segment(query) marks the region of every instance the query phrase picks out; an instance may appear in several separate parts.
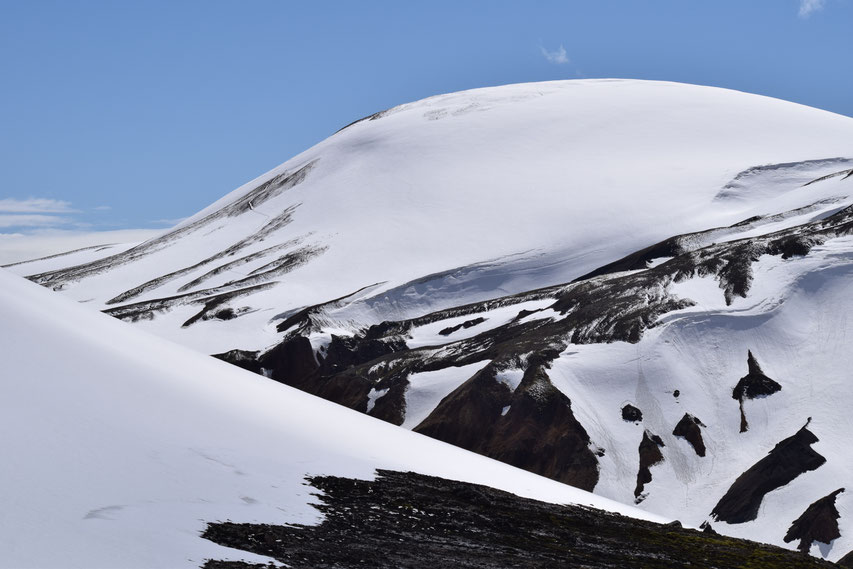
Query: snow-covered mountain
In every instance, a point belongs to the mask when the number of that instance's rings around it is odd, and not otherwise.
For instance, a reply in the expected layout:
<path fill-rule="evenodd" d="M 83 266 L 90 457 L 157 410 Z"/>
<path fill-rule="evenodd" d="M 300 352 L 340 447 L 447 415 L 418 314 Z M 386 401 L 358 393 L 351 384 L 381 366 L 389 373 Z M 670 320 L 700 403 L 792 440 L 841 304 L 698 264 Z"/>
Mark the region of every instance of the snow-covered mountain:
<path fill-rule="evenodd" d="M 266 563 L 269 559 L 221 547 L 200 537 L 207 523 L 224 520 L 273 524 L 315 524 L 322 518 L 305 476 L 328 475 L 372 479 L 377 468 L 409 471 L 482 484 L 552 503 L 580 504 L 653 521 L 664 519 L 393 426 L 247 372 L 146 333 L 69 301 L 0 269 L 0 312 L 3 316 L 2 368 L 0 495 L 0 566 L 12 568 L 107 568 L 198 567 L 207 559 L 241 559 Z"/>
<path fill-rule="evenodd" d="M 721 89 L 645 81 L 586 80 L 505 86 L 434 97 L 369 116 L 216 202 L 169 232 L 135 247 L 77 253 L 9 268 L 90 306 L 188 346 L 396 424 L 694 526 L 710 521 L 716 531 L 806 550 L 835 560 L 853 548 L 853 496 L 839 490 L 853 466 L 848 413 L 853 395 L 847 384 L 853 358 L 847 346 L 853 253 L 853 119 L 785 102 Z"/>

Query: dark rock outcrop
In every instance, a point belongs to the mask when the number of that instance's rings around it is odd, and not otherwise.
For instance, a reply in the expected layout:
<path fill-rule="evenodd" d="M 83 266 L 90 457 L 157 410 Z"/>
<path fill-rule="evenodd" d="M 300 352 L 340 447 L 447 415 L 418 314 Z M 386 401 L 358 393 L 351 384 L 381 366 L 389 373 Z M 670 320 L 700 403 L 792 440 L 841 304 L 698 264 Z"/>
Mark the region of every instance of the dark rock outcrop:
<path fill-rule="evenodd" d="M 750 350 L 748 353 L 748 374 L 740 379 L 733 390 L 732 398 L 739 401 L 741 421 L 740 422 L 740 433 L 748 431 L 748 424 L 743 405 L 745 400 L 757 398 L 771 395 L 781 390 L 781 385 L 764 374 L 760 366 Z"/>
<path fill-rule="evenodd" d="M 257 368 L 276 379 L 366 413 L 370 391 L 388 390 L 369 411 L 373 415 L 400 425 L 405 417 L 405 390 L 410 374 L 489 361 L 498 366 L 529 367 L 526 361 L 533 353 L 546 367 L 571 344 L 638 342 L 646 329 L 656 325 L 661 315 L 693 305 L 693 300 L 672 295 L 671 285 L 696 277 L 714 277 L 718 282 L 727 303 L 748 293 L 752 277 L 752 263 L 763 255 L 783 255 L 790 250 L 791 239 L 816 244 L 831 238 L 853 234 L 853 206 L 845 207 L 826 217 L 764 235 L 714 242 L 718 229 L 680 237 L 678 246 L 687 248 L 682 252 L 659 250 L 639 261 L 657 258 L 663 253 L 675 253 L 673 259 L 645 270 L 605 274 L 580 281 L 536 289 L 504 297 L 454 307 L 406 320 L 380 322 L 347 338 L 334 338 L 327 351 L 317 356 L 318 369 L 301 378 L 271 366 L 265 353 L 259 354 Z M 496 381 L 471 378 L 441 403 L 417 429 L 434 437 L 470 449 L 476 445 L 467 438 L 488 441 L 493 429 L 506 419 L 500 413 L 509 406 L 508 415 L 519 416 L 509 388 L 495 386 Z M 408 349 L 404 341 L 412 328 L 465 316 L 470 323 L 494 309 L 547 298 L 552 301 L 548 317 L 521 320 L 520 316 L 500 326 L 488 327 L 468 338 L 452 341 L 452 334 L 439 350 L 435 345 Z M 279 330 L 285 334 L 284 343 L 322 329 L 324 307 L 336 305 L 331 301 L 283 315 Z M 743 412 L 743 400 L 773 391 L 775 383 L 763 374 L 753 356 L 748 357 L 750 372 L 734 391 Z M 724 229 L 721 235 L 730 235 L 755 223 L 772 222 L 772 218 L 758 218 Z M 488 386 L 482 396 L 473 394 L 474 385 Z M 553 467 L 537 473 L 555 477 Z M 742 430 L 747 429 L 746 416 L 742 414 Z M 462 425 L 471 427 L 467 434 Z"/>
<path fill-rule="evenodd" d="M 808 423 L 795 434 L 777 444 L 765 457 L 739 476 L 714 508 L 712 514 L 716 519 L 732 524 L 748 522 L 756 519 L 761 502 L 767 493 L 786 485 L 803 473 L 814 470 L 825 463 L 826 459 L 811 448 L 812 444 L 818 441 L 817 437 L 807 429 Z"/>
<path fill-rule="evenodd" d="M 645 484 L 652 482 L 652 477 L 650 467 L 662 462 L 665 458 L 659 449 L 665 446 L 659 436 L 652 434 L 648 431 L 644 431 L 643 438 L 639 446 L 639 467 L 634 495 L 637 503 L 641 502 L 645 498 L 642 494 Z"/>
<path fill-rule="evenodd" d="M 221 545 L 274 558 L 294 569 L 338 569 L 346 567 L 429 569 L 446 566 L 463 569 L 581 567 L 592 569 L 707 567 L 726 569 L 769 566 L 778 569 L 832 568 L 831 563 L 772 546 L 681 528 L 674 524 L 660 525 L 578 506 L 562 506 L 530 500 L 484 486 L 409 473 L 380 471 L 375 480 L 357 480 L 327 476 L 308 479 L 319 490 L 317 507 L 324 516 L 319 526 L 246 524 L 228 522 L 210 523 L 202 536 Z M 205 569 L 259 569 L 263 566 L 247 563 L 207 561 Z"/>
<path fill-rule="evenodd" d="M 795 540 L 799 540 L 798 549 L 804 553 L 808 553 L 814 541 L 828 544 L 841 536 L 838 525 L 839 512 L 835 504 L 837 495 L 845 491 L 841 488 L 811 504 L 799 518 L 793 522 L 784 538 L 785 543 L 789 543 Z"/>
<path fill-rule="evenodd" d="M 461 329 L 467 329 L 475 326 L 486 321 L 484 317 L 478 317 L 450 327 L 445 328 L 439 331 L 439 334 L 443 336 L 448 336 L 457 331 Z"/>
<path fill-rule="evenodd" d="M 629 422 L 638 422 L 642 421 L 643 416 L 642 411 L 638 408 L 630 404 L 627 404 L 622 407 L 621 412 L 622 419 Z"/>
<path fill-rule="evenodd" d="M 590 439 L 585 429 L 574 417 L 568 397 L 552 385 L 543 365 L 531 365 L 526 371 L 522 380 L 512 397 L 509 411 L 497 420 L 488 442 L 482 447 L 482 453 L 493 458 L 592 492 L 598 481 L 598 461 L 590 446 Z"/>
<path fill-rule="evenodd" d="M 698 456 L 704 457 L 706 453 L 706 449 L 702 435 L 701 428 L 705 426 L 699 419 L 686 413 L 678 423 L 673 431 L 673 435 L 685 438 L 691 445 Z"/>
<path fill-rule="evenodd" d="M 836 562 L 837 566 L 849 568 L 853 568 L 853 551 L 846 554 Z"/>
<path fill-rule="evenodd" d="M 499 419 L 504 408 L 512 404 L 512 392 L 508 386 L 496 379 L 497 369 L 493 364 L 489 364 L 445 397 L 423 422 L 418 425 L 412 430 L 420 433 L 478 453 L 489 438 L 493 425 Z"/>
<path fill-rule="evenodd" d="M 771 395 L 781 390 L 781 385 L 764 374 L 760 366 L 751 351 L 748 351 L 748 374 L 740 379 L 733 390 L 732 398 L 737 400 L 752 399 L 763 396 Z"/>
<path fill-rule="evenodd" d="M 543 364 L 531 362 L 515 392 L 496 380 L 497 369 L 490 364 L 442 400 L 433 412 L 413 430 L 418 432 L 580 488 L 592 490 L 598 481 L 598 464 L 595 454 L 590 448 L 590 437 L 573 415 L 569 399 L 552 385 Z M 506 414 L 501 413 L 508 407 Z"/>

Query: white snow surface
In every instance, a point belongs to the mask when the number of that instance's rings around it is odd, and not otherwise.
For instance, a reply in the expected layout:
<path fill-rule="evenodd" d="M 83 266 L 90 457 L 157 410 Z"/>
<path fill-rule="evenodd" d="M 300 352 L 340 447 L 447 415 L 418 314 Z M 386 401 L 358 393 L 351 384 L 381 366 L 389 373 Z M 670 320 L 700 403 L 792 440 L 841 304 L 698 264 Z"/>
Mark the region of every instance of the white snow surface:
<path fill-rule="evenodd" d="M 66 284 L 61 293 L 98 310 L 112 297 L 155 278 L 189 267 L 256 233 L 273 217 L 293 206 L 292 222 L 235 253 L 163 281 L 125 303 L 166 297 L 210 270 L 277 245 L 280 250 L 234 265 L 189 290 L 198 291 L 244 277 L 302 245 L 325 250 L 274 281 L 274 287 L 229 301 L 229 307 L 249 309 L 237 319 L 200 321 L 181 327 L 203 304 L 177 306 L 133 325 L 205 353 L 269 347 L 281 339 L 275 324 L 302 307 L 337 300 L 315 314 L 323 329 L 310 335 L 315 349 L 362 326 L 569 281 L 631 253 L 678 234 L 716 229 L 685 241 L 690 248 L 762 234 L 827 216 L 853 203 L 853 178 L 815 179 L 853 168 L 853 119 L 779 100 L 722 89 L 661 82 L 625 80 L 580 80 L 504 86 L 439 96 L 393 108 L 377 118 L 356 123 L 228 195 L 178 226 L 179 231 L 229 206 L 266 181 L 313 163 L 303 181 L 240 214 L 207 221 L 148 255 Z M 67 436 L 96 442 L 80 466 L 60 429 L 42 444 L 80 480 L 91 476 L 113 494 L 61 502 L 61 493 L 3 500 L 20 508 L 32 501 L 31 531 L 43 528 L 37 515 L 50 505 L 59 509 L 44 531 L 93 531 L 81 518 L 130 537 L 128 528 L 175 524 L 157 534 L 172 545 L 162 548 L 165 564 L 183 562 L 179 555 L 225 555 L 196 537 L 202 522 L 244 508 L 248 521 L 315 519 L 300 477 L 324 472 L 370 476 L 375 466 L 411 469 L 543 494 L 562 487 L 408 434 L 161 342 L 138 332 L 79 311 L 3 277 L 25 298 L 37 298 L 39 320 L 27 315 L 32 307 L 9 304 L 11 338 L 4 346 L 20 377 L 39 378 L 36 384 L 3 378 L 30 400 L 0 419 L 18 429 L 27 422 L 72 422 L 88 431 Z M 664 462 L 653 467 L 642 508 L 698 527 L 739 474 L 806 423 L 820 441 L 813 446 L 829 462 L 765 497 L 757 521 L 735 526 L 714 522 L 717 531 L 781 545 L 786 528 L 809 504 L 843 486 L 853 464 L 849 438 L 853 392 L 849 389 L 853 239 L 833 238 L 799 258 L 761 257 L 748 295 L 727 306 L 714 278 L 696 278 L 670 286 L 670 291 L 697 304 L 666 315 L 635 344 L 570 345 L 546 373 L 571 400 L 573 412 L 603 454 L 597 494 L 631 504 L 644 428 L 662 438 Z M 551 301 L 543 300 L 435 322 L 411 330 L 408 346 L 437 346 L 505 324 L 523 308 L 544 309 Z M 479 367 L 414 374 L 410 379 L 405 427 L 413 427 Z M 738 433 L 739 411 L 731 389 L 745 373 L 748 348 L 783 391 L 744 403 L 750 431 Z M 853 548 L 853 489 L 838 496 L 842 538 L 812 552 L 834 560 Z M 700 418 L 709 455 L 701 459 L 671 431 L 685 412 Z M 642 425 L 622 421 L 619 409 L 629 401 L 644 411 Z M 438 331 L 481 315 L 487 321 L 444 337 Z M 48 488 L 65 480 L 47 469 L 31 476 Z M 133 433 L 98 428 L 129 415 Z M 148 551 L 146 543 L 116 540 L 115 550 Z M 9 268 L 22 276 L 49 269 L 44 263 Z M 138 473 L 140 479 L 118 487 L 116 472 Z M 154 407 L 154 415 L 134 409 L 129 394 Z M 141 460 L 151 447 L 159 450 L 163 463 Z M 541 310 L 526 319 L 560 318 L 554 310 Z M 176 474 L 185 470 L 206 483 L 191 484 Z M 251 476 L 236 476 L 218 463 L 233 464 Z M 110 394 L 109 407 L 87 404 Z M 241 494 L 268 506 L 243 504 Z M 106 354 L 101 358 L 79 358 L 86 352 Z M 70 417 L 69 401 L 81 411 Z M 268 449 L 288 448 L 280 457 Z"/>
<path fill-rule="evenodd" d="M 853 337 L 853 237 L 843 237 L 816 247 L 806 256 L 783 260 L 778 255 L 759 258 L 750 294 L 726 306 L 719 285 L 711 278 L 695 278 L 671 287 L 676 294 L 698 301 L 696 306 L 667 314 L 635 344 L 570 345 L 547 373 L 556 386 L 570 397 L 574 414 L 586 428 L 594 444 L 606 450 L 595 492 L 631 504 L 638 463 L 637 449 L 645 429 L 662 438 L 664 462 L 651 467 L 653 481 L 645 486 L 646 498 L 639 506 L 699 527 L 738 476 L 766 455 L 778 442 L 796 433 L 811 418 L 808 428 L 819 440 L 812 448 L 828 460 L 825 464 L 765 496 L 756 521 L 734 525 L 711 521 L 715 529 L 722 533 L 792 548 L 798 544 L 782 542 L 788 527 L 810 504 L 843 486 L 848 490 L 837 497 L 841 536 L 831 544 L 813 548 L 812 553 L 835 561 L 853 548 L 853 494 L 847 481 L 853 468 L 853 457 L 850 376 L 853 360 L 850 342 Z M 751 350 L 767 375 L 781 384 L 781 392 L 744 402 L 749 431 L 740 434 L 738 401 L 732 398 L 733 387 L 747 372 L 747 350 Z M 684 439 L 671 435 L 675 426 L 686 412 L 697 417 L 707 426 L 701 429 L 708 452 L 701 459 Z M 619 409 L 629 402 L 643 411 L 642 423 L 622 421 Z"/>
<path fill-rule="evenodd" d="M 68 284 L 63 293 L 105 309 L 107 300 L 142 283 L 193 265 L 253 234 L 288 207 L 295 207 L 292 222 L 232 255 L 161 283 L 126 303 L 170 296 L 200 275 L 243 256 L 296 239 L 325 251 L 289 273 L 274 277 L 277 286 L 233 301 L 233 307 L 253 310 L 231 322 L 202 321 L 182 329 L 180 325 L 203 305 L 177 307 L 138 325 L 210 354 L 234 348 L 259 349 L 277 342 L 272 320 L 278 315 L 375 286 L 335 307 L 331 317 L 362 324 L 419 315 L 436 309 L 568 281 L 617 258 L 672 235 L 735 223 L 754 215 L 774 214 L 821 200 L 821 188 L 802 184 L 850 165 L 851 149 L 853 119 L 779 100 L 723 89 L 654 81 L 596 79 L 509 85 L 438 96 L 392 108 L 375 119 L 356 123 L 224 197 L 178 226 L 186 227 L 234 203 L 260 184 L 313 163 L 304 181 L 235 216 L 212 220 L 148 255 Z M 292 245 L 229 269 L 188 290 L 199 290 L 243 277 L 298 246 Z M 21 264 L 12 269 L 20 275 L 37 272 Z M 785 166 L 767 170 L 748 170 L 768 163 Z"/>
<path fill-rule="evenodd" d="M 0 269 L 0 326 L 2 330 L 0 388 L 0 456 L 0 566 L 13 568 L 197 567 L 208 557 L 266 562 L 263 558 L 221 547 L 198 537 L 208 521 L 316 524 L 320 518 L 303 476 L 329 474 L 371 479 L 376 468 L 404 470 L 485 484 L 525 496 L 557 503 L 578 503 L 660 521 L 657 517 L 407 431 L 311 396 L 166 341 L 61 297 Z"/>

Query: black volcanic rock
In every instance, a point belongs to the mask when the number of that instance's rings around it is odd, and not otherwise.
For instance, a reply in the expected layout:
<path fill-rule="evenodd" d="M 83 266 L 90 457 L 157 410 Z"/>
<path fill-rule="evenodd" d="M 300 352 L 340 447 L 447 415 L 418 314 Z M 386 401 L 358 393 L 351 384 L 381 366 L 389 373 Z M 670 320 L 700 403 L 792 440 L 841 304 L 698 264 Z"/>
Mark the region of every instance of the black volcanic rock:
<path fill-rule="evenodd" d="M 748 374 L 740 379 L 733 390 L 732 398 L 741 401 L 745 399 L 753 399 L 757 397 L 771 395 L 781 390 L 781 385 L 764 374 L 760 366 L 750 350 L 748 353 Z"/>
<path fill-rule="evenodd" d="M 712 514 L 716 519 L 732 524 L 748 522 L 756 519 L 763 497 L 768 493 L 789 483 L 801 474 L 816 469 L 825 463 L 826 459 L 811 448 L 812 443 L 818 442 L 818 438 L 806 428 L 808 423 L 795 434 L 777 444 L 767 455 L 738 477 L 714 508 Z"/>
<path fill-rule="evenodd" d="M 213 354 L 213 357 L 258 374 L 261 374 L 261 366 L 258 359 L 259 351 L 251 351 L 234 349 L 220 354 Z"/>
<path fill-rule="evenodd" d="M 464 366 L 485 361 L 517 367 L 532 354 L 538 354 L 544 365 L 558 358 L 570 344 L 638 342 L 645 330 L 658 324 L 660 315 L 694 305 L 694 301 L 671 294 L 670 284 L 702 276 L 717 279 L 727 302 L 747 294 L 752 278 L 751 264 L 763 255 L 782 255 L 789 249 L 791 237 L 817 244 L 840 235 L 853 234 L 853 205 L 825 217 L 761 236 L 714 243 L 717 228 L 702 234 L 678 236 L 678 243 L 690 249 L 652 268 L 603 276 L 540 288 L 499 298 L 452 307 L 405 320 L 376 323 L 351 337 L 334 339 L 327 353 L 318 358 L 320 368 L 301 378 L 273 371 L 264 352 L 258 355 L 257 369 L 279 380 L 362 412 L 367 412 L 369 392 L 389 389 L 369 413 L 400 425 L 405 417 L 405 391 L 410 374 Z M 440 403 L 417 429 L 436 438 L 471 449 L 479 444 L 487 444 L 504 408 L 512 406 L 513 393 L 492 379 L 471 377 Z M 557 314 L 545 318 L 520 321 L 521 316 L 500 326 L 486 327 L 478 334 L 452 342 L 452 335 L 439 351 L 432 346 L 407 348 L 406 335 L 414 328 L 447 320 L 446 327 L 465 318 L 470 322 L 497 308 L 517 305 L 534 300 L 554 300 L 548 308 Z M 775 382 L 762 373 L 753 355 L 748 358 L 750 372 L 733 394 L 742 406 L 741 431 L 748 427 L 743 409 L 745 399 L 772 392 Z M 286 319 L 285 342 L 323 328 L 322 307 L 336 305 L 334 300 L 298 311 Z M 648 251 L 637 257 L 642 263 L 667 251 L 659 250 L 648 256 Z M 474 394 L 475 386 L 485 387 L 485 393 Z M 249 368 L 249 362 L 242 361 L 238 365 Z M 310 368 L 310 361 L 305 357 L 305 369 Z M 554 477 L 551 471 L 538 473 Z M 163 308 L 158 304 L 145 310 Z"/>
<path fill-rule="evenodd" d="M 499 418 L 494 427 L 489 440 L 482 448 L 481 453 L 493 458 L 592 492 L 598 481 L 598 461 L 590 446 L 590 439 L 586 431 L 573 415 L 570 399 L 551 383 L 544 366 L 532 364 L 526 371 L 519 386 L 513 395 L 508 412 Z"/>
<path fill-rule="evenodd" d="M 492 426 L 500 417 L 503 409 L 511 404 L 512 393 L 508 386 L 496 379 L 497 369 L 493 364 L 489 364 L 440 401 L 437 407 L 418 425 L 413 430 L 422 434 L 477 452 L 489 438 Z"/>
<path fill-rule="evenodd" d="M 591 449 L 589 436 L 573 415 L 570 400 L 551 384 L 544 366 L 534 362 L 529 364 L 520 384 L 513 394 L 505 384 L 496 380 L 497 369 L 490 364 L 442 400 L 433 412 L 413 430 L 418 432 L 583 489 L 592 490 L 598 481 L 598 460 Z M 501 413 L 508 407 L 506 414 Z"/>
<path fill-rule="evenodd" d="M 677 567 L 713 567 L 719 569 L 758 567 L 782 569 L 830 568 L 834 564 L 780 548 L 683 528 L 675 524 L 662 525 L 578 506 L 562 506 L 523 498 L 488 487 L 410 473 L 379 471 L 375 480 L 358 480 L 328 476 L 308 478 L 316 489 L 323 520 L 319 525 L 292 525 L 244 524 L 228 522 L 209 523 L 202 537 L 221 545 L 270 557 L 295 569 L 339 569 L 353 567 L 428 569 L 449 567 L 465 569 L 582 567 L 590 569 L 669 569 Z M 265 566 L 236 561 L 227 562 L 208 560 L 204 569 L 260 569 Z"/>
<path fill-rule="evenodd" d="M 481 323 L 485 322 L 486 319 L 482 317 L 479 317 L 474 319 L 468 320 L 464 322 L 457 325 L 445 328 L 439 331 L 439 334 L 443 336 L 448 336 L 457 331 L 461 329 L 467 329 L 477 325 Z"/>
<path fill-rule="evenodd" d="M 638 408 L 630 404 L 627 404 L 622 407 L 621 412 L 622 419 L 629 422 L 638 422 L 642 421 L 643 416 L 642 411 Z"/>
<path fill-rule="evenodd" d="M 706 426 L 699 419 L 686 413 L 678 423 L 673 431 L 673 435 L 685 438 L 691 445 L 698 456 L 703 457 L 707 454 L 700 427 Z"/>
<path fill-rule="evenodd" d="M 771 395 L 781 390 L 781 385 L 764 374 L 761 368 L 751 351 L 748 351 L 748 374 L 740 379 L 733 390 L 732 398 L 739 401 L 740 413 L 740 433 L 748 431 L 748 423 L 744 409 L 744 400 Z"/>
<path fill-rule="evenodd" d="M 793 522 L 784 538 L 786 544 L 795 540 L 801 540 L 797 548 L 804 553 L 808 553 L 813 542 L 816 541 L 828 544 L 841 536 L 838 525 L 839 512 L 835 504 L 837 495 L 845 491 L 841 488 L 811 504 L 799 518 Z"/>
<path fill-rule="evenodd" d="M 650 467 L 662 462 L 665 458 L 659 449 L 665 446 L 659 436 L 652 434 L 648 431 L 644 431 L 643 438 L 639 446 L 639 468 L 637 478 L 637 482 L 634 493 L 637 503 L 641 502 L 643 498 L 641 495 L 646 484 L 652 481 L 652 477 Z"/>

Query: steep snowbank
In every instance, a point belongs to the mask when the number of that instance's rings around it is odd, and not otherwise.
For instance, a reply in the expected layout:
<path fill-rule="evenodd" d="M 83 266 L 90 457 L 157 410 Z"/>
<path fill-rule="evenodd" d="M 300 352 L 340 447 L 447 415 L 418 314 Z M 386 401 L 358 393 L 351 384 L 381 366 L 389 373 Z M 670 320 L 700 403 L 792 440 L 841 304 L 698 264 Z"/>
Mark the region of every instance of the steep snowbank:
<path fill-rule="evenodd" d="M 0 566 L 21 567 L 196 567 L 206 558 L 247 558 L 198 537 L 207 522 L 227 519 L 271 523 L 312 523 L 319 517 L 303 477 L 307 474 L 330 474 L 370 478 L 377 468 L 411 471 L 480 483 L 551 502 L 580 503 L 652 519 L 659 518 L 400 429 L 198 354 L 69 301 L 0 269 L 0 311 L 2 315 L 0 436 Z"/>

